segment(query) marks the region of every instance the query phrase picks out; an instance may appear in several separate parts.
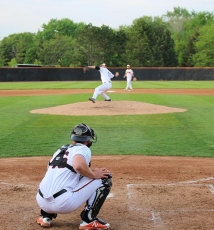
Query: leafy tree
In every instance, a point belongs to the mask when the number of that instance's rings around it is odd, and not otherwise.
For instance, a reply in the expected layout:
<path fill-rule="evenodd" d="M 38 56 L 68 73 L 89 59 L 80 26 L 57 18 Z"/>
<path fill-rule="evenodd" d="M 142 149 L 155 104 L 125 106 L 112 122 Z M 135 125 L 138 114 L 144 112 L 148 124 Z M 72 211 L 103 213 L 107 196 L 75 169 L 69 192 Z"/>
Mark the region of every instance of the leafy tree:
<path fill-rule="evenodd" d="M 1 42 L 0 47 L 0 53 L 1 51 L 0 55 L 2 58 L 5 66 L 9 64 L 7 63 L 10 62 L 12 58 L 15 58 L 16 57 L 15 42 L 15 35 L 9 35 L 9 36 L 4 38 Z"/>
<path fill-rule="evenodd" d="M 114 32 L 114 51 L 112 55 L 111 56 L 111 60 L 109 64 L 111 66 L 123 66 L 127 65 L 126 58 L 126 54 L 125 56 L 126 50 L 127 36 L 125 30 L 122 28 L 118 29 L 120 30 Z"/>
<path fill-rule="evenodd" d="M 204 12 L 195 13 L 195 11 L 189 12 L 185 8 L 175 7 L 172 12 L 168 12 L 161 17 L 151 17 L 145 16 L 134 20 L 131 26 L 120 26 L 118 30 L 114 30 L 106 25 L 99 27 L 93 26 L 91 23 L 87 25 L 83 23 L 75 23 L 71 20 L 67 18 L 59 20 L 55 19 L 51 19 L 47 24 L 43 24 L 41 28 L 36 34 L 28 33 L 12 34 L 0 41 L 0 65 L 6 66 L 15 60 L 19 63 L 46 65 L 65 66 L 96 65 L 105 62 L 110 66 L 123 66 L 128 63 L 135 66 L 212 66 L 213 55 L 212 54 L 212 46 L 213 40 L 211 31 L 213 31 L 214 13 Z"/>
<path fill-rule="evenodd" d="M 78 31 L 76 39 L 76 45 L 78 49 L 77 53 L 79 53 L 79 62 L 83 64 L 93 65 L 97 65 L 103 62 L 107 63 L 109 67 L 110 66 L 114 66 L 119 63 L 118 59 L 120 58 L 122 53 L 124 53 L 125 41 L 126 37 L 124 32 L 119 31 L 115 31 L 109 27 L 104 25 L 97 27 L 91 25 L 93 24 L 89 24 L 84 26 L 85 27 Z"/>
<path fill-rule="evenodd" d="M 10 62 L 8 62 L 8 66 L 12 67 L 16 67 L 17 66 L 17 62 L 15 58 L 12 58 Z"/>
<path fill-rule="evenodd" d="M 97 61 L 103 62 L 110 63 L 111 61 L 112 56 L 115 51 L 116 44 L 115 41 L 115 35 L 114 31 L 110 27 L 103 25 L 98 29 L 97 34 L 96 40 L 97 42 Z"/>
<path fill-rule="evenodd" d="M 92 24 L 88 24 L 78 31 L 76 39 L 76 44 L 78 48 L 79 58 L 79 62 L 83 65 L 87 64 L 88 65 L 92 65 L 101 64 L 99 63 L 105 60 L 100 59 L 100 49 L 99 51 L 100 44 L 97 43 L 97 38 L 99 35 L 100 31 L 99 27 L 92 26 Z"/>
<path fill-rule="evenodd" d="M 157 17 L 156 16 L 150 24 L 150 28 L 148 32 L 149 45 L 152 51 L 154 58 L 153 66 L 175 66 L 177 65 L 177 61 L 176 54 L 174 48 L 174 42 L 172 38 L 171 37 L 171 33 L 167 27 L 167 23 L 163 22 L 162 18 Z"/>
<path fill-rule="evenodd" d="M 71 37 L 60 35 L 55 35 L 55 37 L 54 38 L 49 40 L 50 41 L 45 41 L 42 45 L 42 50 L 39 55 L 39 60 L 45 65 L 60 65 L 65 64 L 64 59 L 64 55 L 69 52 L 72 53 L 74 48 L 73 44 L 73 40 Z M 70 65 L 72 60 L 67 60 L 68 66 Z M 63 59 L 63 64 L 62 62 Z"/>
<path fill-rule="evenodd" d="M 168 23 L 168 27 L 172 35 L 171 36 L 174 41 L 175 46 L 174 44 L 176 54 L 178 59 L 178 65 L 183 67 L 185 60 L 184 54 L 186 46 L 185 35 L 186 32 L 184 28 L 184 23 L 188 21 L 193 17 L 192 13 L 188 12 L 188 10 L 184 8 L 178 7 L 174 7 L 173 11 L 172 12 L 168 11 L 167 12 L 164 16 L 163 14 L 163 20 Z"/>
<path fill-rule="evenodd" d="M 210 24 L 208 24 L 199 29 L 199 37 L 198 35 L 197 40 L 195 43 L 196 52 L 195 53 L 193 56 L 193 60 L 195 64 L 195 66 L 209 67 L 213 67 L 214 65 L 214 51 L 213 53 L 214 47 L 214 37 L 213 33 L 210 32 L 213 31 L 214 31 L 214 22 Z"/>
<path fill-rule="evenodd" d="M 178 62 L 177 57 L 177 55 L 175 51 L 175 45 L 174 41 L 171 36 L 171 32 L 167 29 L 165 29 L 163 34 L 162 41 L 162 45 L 160 45 L 160 48 L 162 52 L 163 66 L 168 67 L 173 66 L 177 66 Z"/>
<path fill-rule="evenodd" d="M 13 58 L 15 58 L 16 59 L 18 63 L 23 63 L 24 61 L 25 56 L 28 49 L 31 45 L 33 40 L 34 34 L 32 33 L 21 33 L 17 34 L 13 34 L 8 36 L 3 39 L 0 45 L 1 49 L 1 55 L 3 59 L 4 63 L 4 65 L 7 65 L 9 61 Z"/>
<path fill-rule="evenodd" d="M 38 60 L 36 58 L 33 64 L 40 65 L 42 65 L 42 63 Z"/>
<path fill-rule="evenodd" d="M 178 66 L 194 66 L 194 62 L 193 62 L 192 58 L 196 51 L 195 48 L 195 42 L 197 39 L 198 34 L 198 30 L 203 26 L 211 21 L 213 21 L 213 13 L 203 12 L 196 13 L 195 11 L 189 12 L 185 9 L 184 8 L 176 7 L 173 12 L 167 12 L 167 14 L 163 16 L 164 20 L 168 23 L 168 26 L 172 34 L 172 37 L 175 43 L 175 51 L 177 55 L 178 59 Z"/>
<path fill-rule="evenodd" d="M 151 59 L 153 62 L 153 56 L 151 50 L 149 46 L 149 41 L 147 33 L 149 25 L 148 24 L 151 19 L 151 18 L 147 17 L 143 17 L 145 18 L 136 19 L 133 23 L 131 27 L 127 30 L 127 40 L 126 51 L 127 63 L 129 63 L 133 66 L 150 66 L 151 64 Z"/>
<path fill-rule="evenodd" d="M 187 21 L 192 17 L 192 13 L 188 12 L 188 10 L 184 8 L 179 7 L 175 7 L 174 6 L 173 11 L 167 11 L 167 13 L 166 14 L 162 16 L 163 20 L 168 23 L 169 28 L 171 32 L 180 34 L 181 33 L 183 32 L 183 24 Z"/>
<path fill-rule="evenodd" d="M 133 24 L 127 32 L 127 50 L 126 48 L 127 61 L 133 63 L 137 66 L 176 66 L 176 55 L 174 51 L 174 43 L 171 37 L 170 31 L 168 29 L 166 23 L 163 22 L 161 18 L 154 18 L 146 16 L 138 19 L 134 20 Z"/>
<path fill-rule="evenodd" d="M 55 35 L 57 34 L 65 36 L 69 36 L 73 38 L 75 38 L 78 30 L 84 27 L 84 23 L 75 23 L 71 20 L 67 18 L 66 18 L 59 20 L 55 19 L 51 19 L 48 23 L 49 24 L 43 24 L 42 26 L 42 30 L 39 32 L 41 32 L 43 37 L 44 37 L 44 40 L 48 40 L 54 38 Z"/>
<path fill-rule="evenodd" d="M 39 56 L 41 56 L 40 53 L 42 52 L 43 46 L 42 46 L 45 40 L 44 41 L 44 37 L 43 35 L 39 30 L 33 39 L 33 40 L 31 45 L 26 52 L 25 56 L 25 60 L 23 61 L 27 64 L 30 64 L 35 62 L 36 60 L 40 62 L 41 63 L 42 63 L 40 59 L 39 61 Z"/>
<path fill-rule="evenodd" d="M 16 53 L 16 58 L 18 63 L 24 63 L 25 58 L 27 50 L 32 46 L 33 40 L 33 39 L 35 35 L 31 33 L 23 33 L 18 35 L 20 35 L 20 37 L 17 43 L 16 47 L 17 55 Z"/>
<path fill-rule="evenodd" d="M 59 37 L 70 37 L 71 45 L 72 47 L 74 42 L 73 40 L 78 30 L 83 27 L 84 23 L 75 23 L 71 20 L 66 18 L 59 20 L 55 19 L 51 19 L 48 24 L 44 24 L 42 25 L 42 29 L 38 31 L 38 32 L 34 38 L 33 43 L 29 48 L 26 53 L 25 58 L 25 63 L 32 63 L 36 61 L 34 60 L 38 60 L 42 64 L 45 58 L 43 58 L 44 51 L 43 49 L 48 46 L 47 43 L 52 39 L 51 44 L 56 43 L 58 42 L 53 40 L 59 40 Z M 63 65 L 64 65 L 66 61 L 66 65 L 71 61 L 70 59 L 65 61 L 65 59 L 63 56 L 63 53 L 60 54 L 58 54 L 61 58 L 63 57 Z M 61 63 L 61 59 L 60 59 L 53 61 L 55 58 L 53 57 L 51 62 L 57 63 L 57 66 L 59 61 L 60 60 Z M 44 64 L 45 64 L 49 63 L 50 59 L 49 57 L 49 62 L 47 59 Z M 59 47 L 60 45 L 61 44 L 56 45 Z M 51 50 L 50 46 L 49 44 L 49 49 Z M 55 50 L 55 47 L 53 47 L 53 50 Z"/>
<path fill-rule="evenodd" d="M 153 60 L 152 54 L 148 43 L 148 37 L 145 35 L 143 36 L 133 31 L 132 34 L 127 34 L 128 42 L 127 40 L 126 53 L 126 62 L 131 64 L 133 66 L 151 66 L 150 61 Z"/>
<path fill-rule="evenodd" d="M 186 47 L 183 54 L 183 64 L 184 62 L 183 66 L 193 67 L 194 65 L 193 56 L 196 52 L 195 45 L 195 43 L 199 34 L 197 29 L 196 29 L 194 34 L 190 35 L 187 41 Z"/>
<path fill-rule="evenodd" d="M 0 67 L 4 66 L 4 62 L 1 56 L 0 57 Z"/>
<path fill-rule="evenodd" d="M 183 36 L 185 45 L 185 49 L 183 50 L 183 54 L 184 60 L 182 66 L 194 66 L 195 64 L 192 58 L 195 53 L 197 52 L 195 48 L 195 42 L 196 42 L 199 35 L 199 31 L 203 26 L 211 23 L 214 22 L 214 14 L 206 12 L 202 12 L 198 13 L 194 13 L 194 17 L 184 24 L 185 34 L 187 36 Z"/>

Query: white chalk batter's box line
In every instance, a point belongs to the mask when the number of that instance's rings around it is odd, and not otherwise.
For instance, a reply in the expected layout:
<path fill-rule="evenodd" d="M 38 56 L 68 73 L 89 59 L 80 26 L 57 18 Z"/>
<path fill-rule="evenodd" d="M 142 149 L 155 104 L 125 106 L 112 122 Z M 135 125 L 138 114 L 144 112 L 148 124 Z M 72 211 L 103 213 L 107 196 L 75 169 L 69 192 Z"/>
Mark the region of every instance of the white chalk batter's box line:
<path fill-rule="evenodd" d="M 133 195 L 132 194 L 131 189 L 135 187 L 141 187 L 139 186 L 145 187 L 154 186 L 161 187 L 165 186 L 165 187 L 169 186 L 167 187 L 183 186 L 190 187 L 188 186 L 203 187 L 207 187 L 209 189 L 212 194 L 214 194 L 214 186 L 210 184 L 127 184 L 128 193 L 128 197 L 130 201 L 131 200 Z"/>
<path fill-rule="evenodd" d="M 131 202 L 133 196 L 131 190 L 135 187 L 141 187 L 139 186 L 145 187 L 149 186 L 166 187 L 187 186 L 185 187 L 192 186 L 198 186 L 207 187 L 213 195 L 214 193 L 214 186 L 210 184 L 193 184 L 193 180 L 189 181 L 183 182 L 169 183 L 171 184 L 127 184 L 128 194 L 129 201 Z M 165 224 L 164 225 L 164 221 L 162 221 L 160 212 L 155 210 L 139 208 L 140 207 L 133 206 L 133 204 L 129 203 L 129 210 L 133 211 L 137 211 L 142 213 L 145 212 L 151 212 L 151 216 L 150 220 L 152 221 L 154 225 L 160 229 L 163 229 Z M 172 210 L 168 209 L 170 210 L 165 210 L 165 212 L 210 212 L 214 212 L 214 209 L 197 209 L 193 210 L 181 209 L 176 209 Z M 210 177 L 208 178 L 204 178 L 199 180 L 195 180 L 194 183 L 205 181 L 214 180 L 214 177 Z"/>
<path fill-rule="evenodd" d="M 198 187 L 207 187 L 213 195 L 214 193 L 214 186 L 210 184 L 193 184 L 179 183 L 175 184 L 171 183 L 173 184 L 127 184 L 128 194 L 129 201 L 131 201 L 134 196 L 132 193 L 132 189 L 135 187 L 147 187 L 151 186 L 164 187 L 175 187 L 177 186 L 182 187 L 186 186 L 185 187 L 193 186 Z M 185 211 L 190 212 L 194 211 L 199 212 L 209 212 L 209 211 L 213 212 L 214 210 L 214 209 L 210 209 L 206 210 L 202 209 L 196 210 L 177 209 L 175 210 L 165 210 L 168 211 Z M 147 211 L 151 211 L 150 209 L 148 210 L 134 206 L 130 204 L 129 207 L 130 210 L 140 211 L 143 212 Z"/>
<path fill-rule="evenodd" d="M 162 184 L 127 184 L 128 194 L 129 199 L 131 199 L 131 188 L 139 186 L 162 186 L 160 187 L 166 186 L 167 188 L 167 186 L 171 187 L 180 186 L 187 186 L 185 187 L 194 186 L 203 186 L 208 188 L 213 195 L 214 193 L 214 186 L 210 184 L 184 184 L 178 183 L 180 184 L 164 184 L 166 185 Z"/>
<path fill-rule="evenodd" d="M 204 182 L 214 180 L 214 177 L 209 177 L 205 178 L 202 178 L 194 180 L 185 181 L 179 182 L 175 182 L 167 184 L 127 184 L 128 193 L 128 197 L 131 202 L 132 196 L 132 191 L 131 193 L 132 188 L 142 186 L 142 187 L 149 186 L 168 186 L 188 186 L 200 186 L 207 187 L 213 195 L 214 193 L 214 186 L 211 184 L 199 184 L 199 181 L 200 182 Z M 130 209 L 135 210 L 143 210 L 142 208 L 132 207 L 131 205 Z M 213 208 L 212 210 L 208 210 L 210 211 L 214 211 Z M 196 184 L 197 182 L 198 184 Z"/>
<path fill-rule="evenodd" d="M 189 185 L 194 186 L 204 186 L 208 187 L 208 188 L 212 193 L 213 195 L 214 193 L 214 186 L 210 184 L 194 184 L 196 183 L 208 181 L 214 180 L 214 177 L 209 177 L 205 178 L 201 178 L 196 180 L 192 180 L 180 182 L 174 182 L 167 184 L 127 184 L 128 194 L 130 199 L 130 189 L 135 186 L 180 186 L 178 185 L 183 186 L 191 186 Z"/>

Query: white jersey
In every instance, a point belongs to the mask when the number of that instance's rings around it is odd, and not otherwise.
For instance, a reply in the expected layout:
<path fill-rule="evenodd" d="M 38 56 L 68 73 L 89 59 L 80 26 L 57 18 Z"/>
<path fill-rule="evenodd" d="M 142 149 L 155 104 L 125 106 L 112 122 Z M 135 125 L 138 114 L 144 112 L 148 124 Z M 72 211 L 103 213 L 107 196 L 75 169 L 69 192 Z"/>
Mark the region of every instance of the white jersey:
<path fill-rule="evenodd" d="M 133 74 L 133 73 L 132 69 L 127 69 L 125 72 L 126 77 L 128 78 L 132 78 Z"/>
<path fill-rule="evenodd" d="M 98 69 L 100 73 L 101 77 L 102 84 L 103 83 L 107 83 L 111 82 L 111 80 L 114 76 L 107 68 L 99 67 L 99 69 Z"/>
<path fill-rule="evenodd" d="M 80 179 L 81 175 L 77 173 L 72 172 L 71 170 L 65 167 L 51 166 L 49 166 L 44 178 L 42 180 L 39 186 L 44 198 L 49 198 L 62 189 L 71 190 L 76 186 Z M 69 146 L 68 151 L 67 149 L 68 154 L 64 155 L 64 158 L 67 158 L 67 164 L 71 165 L 72 167 L 72 161 L 74 156 L 77 155 L 82 155 L 88 165 L 90 165 L 89 164 L 91 160 L 91 150 L 85 145 L 79 143 L 74 146 Z M 56 157 L 60 151 L 60 149 L 54 153 L 54 154 L 50 162 Z"/>

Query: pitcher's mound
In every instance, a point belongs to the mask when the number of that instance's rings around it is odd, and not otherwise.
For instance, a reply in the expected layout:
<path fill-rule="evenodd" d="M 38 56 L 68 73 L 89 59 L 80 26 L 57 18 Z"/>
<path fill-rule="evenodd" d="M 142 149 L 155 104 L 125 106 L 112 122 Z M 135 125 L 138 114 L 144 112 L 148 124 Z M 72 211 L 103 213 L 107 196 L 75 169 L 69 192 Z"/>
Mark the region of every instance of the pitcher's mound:
<path fill-rule="evenodd" d="M 64 105 L 52 107 L 41 109 L 32 110 L 29 112 L 34 113 L 43 114 L 62 115 L 79 116 L 112 115 L 131 115 L 152 114 L 174 113 L 176 112 L 184 112 L 187 110 L 185 109 L 175 108 L 164 106 L 146 103 L 133 101 L 96 101 L 96 103 L 93 103 L 89 101 L 90 102 L 82 102 Z"/>

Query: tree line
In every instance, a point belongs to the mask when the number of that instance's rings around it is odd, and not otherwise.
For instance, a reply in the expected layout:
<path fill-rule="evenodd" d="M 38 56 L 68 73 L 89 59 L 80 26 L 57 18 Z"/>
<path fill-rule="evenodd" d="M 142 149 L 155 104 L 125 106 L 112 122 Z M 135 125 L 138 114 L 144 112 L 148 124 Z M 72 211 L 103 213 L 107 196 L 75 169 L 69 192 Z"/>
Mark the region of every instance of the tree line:
<path fill-rule="evenodd" d="M 189 11 L 184 8 L 175 7 L 172 12 L 169 11 L 160 17 L 154 17 L 144 16 L 133 21 L 132 25 L 128 26 L 121 26 L 117 29 L 113 29 L 105 25 L 98 27 L 91 24 L 76 23 L 67 18 L 59 20 L 55 19 L 51 19 L 47 24 L 43 24 L 40 30 L 36 33 L 29 32 L 12 34 L 3 38 L 0 42 L 0 66 L 15 66 L 18 64 L 32 64 L 48 66 L 76 67 L 86 65 L 97 65 L 104 61 L 109 66 L 125 66 L 129 64 L 133 67 L 206 67 L 214 66 L 214 14 L 210 12 L 201 12 Z"/>

